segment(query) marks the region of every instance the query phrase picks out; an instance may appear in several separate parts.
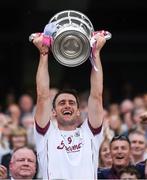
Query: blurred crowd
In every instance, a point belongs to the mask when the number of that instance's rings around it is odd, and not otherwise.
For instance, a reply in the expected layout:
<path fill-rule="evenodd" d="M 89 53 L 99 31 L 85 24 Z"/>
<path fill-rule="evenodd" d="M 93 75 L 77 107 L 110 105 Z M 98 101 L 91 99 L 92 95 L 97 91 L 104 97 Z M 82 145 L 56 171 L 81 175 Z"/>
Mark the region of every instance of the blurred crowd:
<path fill-rule="evenodd" d="M 99 164 L 98 168 L 99 170 L 107 168 L 110 169 L 118 163 L 120 163 L 120 158 L 122 163 L 124 163 L 124 166 L 131 165 L 130 168 L 124 169 L 119 175 L 119 176 L 129 172 L 133 172 L 135 174 L 135 178 L 138 179 L 142 176 L 138 173 L 141 173 L 133 169 L 138 163 L 142 162 L 144 163 L 147 158 L 147 112 L 147 92 L 131 99 L 124 99 L 119 103 L 110 103 L 108 107 L 104 107 L 104 120 L 103 124 L 104 134 L 103 141 L 100 148 L 99 157 Z M 13 153 L 18 149 L 25 146 L 30 148 L 36 150 L 34 139 L 33 129 L 34 121 L 35 103 L 33 97 L 29 94 L 22 94 L 16 103 L 15 98 L 8 98 L 7 104 L 5 108 L 1 108 L 0 117 L 0 161 L 1 167 L 7 167 L 7 177 L 11 174 L 10 169 L 10 164 Z M 87 106 L 88 92 L 80 94 L 80 108 L 81 112 L 80 123 L 87 115 Z M 123 149 L 120 142 L 117 147 L 118 151 L 113 149 L 112 145 L 115 145 L 112 141 L 113 137 L 118 137 L 118 139 L 126 136 L 129 140 L 130 144 L 128 152 Z M 41 174 L 38 166 L 36 173 L 33 173 L 33 177 L 37 178 L 41 178 Z M 51 99 L 59 91 L 56 88 L 52 88 L 50 96 Z M 52 104 L 49 108 L 51 110 L 52 108 Z M 125 142 L 123 146 L 125 149 Z M 119 147 L 121 149 L 119 153 Z M 119 156 L 118 154 L 122 154 Z"/>

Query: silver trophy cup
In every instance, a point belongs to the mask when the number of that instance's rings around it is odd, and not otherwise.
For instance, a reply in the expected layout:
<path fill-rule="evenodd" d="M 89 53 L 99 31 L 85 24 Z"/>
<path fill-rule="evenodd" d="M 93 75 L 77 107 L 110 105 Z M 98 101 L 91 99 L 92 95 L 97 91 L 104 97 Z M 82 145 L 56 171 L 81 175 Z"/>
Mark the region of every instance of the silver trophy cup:
<path fill-rule="evenodd" d="M 90 57 L 92 44 L 96 41 L 93 35 L 95 34 L 93 26 L 91 22 L 87 16 L 82 13 L 78 11 L 70 10 L 65 10 L 67 11 L 62 11 L 56 14 L 50 19 L 48 24 L 45 26 L 43 34 L 47 37 L 52 37 L 52 41 L 51 48 L 53 54 L 56 60 L 61 64 L 65 66 L 72 67 L 78 66 L 83 63 Z M 111 38 L 111 33 L 107 32 L 109 31 L 104 31 L 104 33 L 106 40 Z M 35 38 L 36 34 L 37 33 L 34 33 L 30 35 L 29 40 L 31 41 Z"/>
<path fill-rule="evenodd" d="M 62 11 L 56 14 L 50 19 L 49 24 L 51 23 L 55 23 L 56 27 L 55 31 L 52 35 L 53 39 L 53 43 L 51 48 L 54 56 L 57 61 L 61 64 L 65 66 L 72 67 L 78 66 L 83 63 L 87 60 L 90 54 L 91 50 L 90 44 L 90 40 L 94 31 L 93 25 L 90 21 L 87 16 L 80 12 L 71 10 L 65 10 L 67 11 Z"/>

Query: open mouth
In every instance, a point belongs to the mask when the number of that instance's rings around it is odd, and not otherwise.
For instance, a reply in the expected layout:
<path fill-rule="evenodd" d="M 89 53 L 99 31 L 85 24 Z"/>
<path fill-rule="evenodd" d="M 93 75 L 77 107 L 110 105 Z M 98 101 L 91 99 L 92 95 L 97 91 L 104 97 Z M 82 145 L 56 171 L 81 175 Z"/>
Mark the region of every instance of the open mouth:
<path fill-rule="evenodd" d="M 125 158 L 121 156 L 115 158 L 118 159 L 120 160 Z"/>
<path fill-rule="evenodd" d="M 63 115 L 70 115 L 71 117 L 72 113 L 72 112 L 68 110 L 64 110 L 66 111 L 63 111 Z"/>

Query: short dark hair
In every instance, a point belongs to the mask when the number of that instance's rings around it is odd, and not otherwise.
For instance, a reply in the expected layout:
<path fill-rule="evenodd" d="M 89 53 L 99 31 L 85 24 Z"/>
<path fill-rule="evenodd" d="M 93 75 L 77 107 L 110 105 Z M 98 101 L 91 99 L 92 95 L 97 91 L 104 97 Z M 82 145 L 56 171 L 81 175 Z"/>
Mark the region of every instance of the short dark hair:
<path fill-rule="evenodd" d="M 133 134 L 142 135 L 145 139 L 145 132 L 142 131 L 137 129 L 133 129 L 135 130 L 130 131 L 128 135 L 130 138 L 130 135 L 135 135 Z"/>
<path fill-rule="evenodd" d="M 131 165 L 128 166 L 123 168 L 120 172 L 120 178 L 123 173 L 127 173 L 132 175 L 136 175 L 137 179 L 140 179 L 141 177 L 140 173 L 139 172 L 136 168 L 135 166 Z"/>
<path fill-rule="evenodd" d="M 55 96 L 52 103 L 54 109 L 55 107 L 55 105 L 57 97 L 61 94 L 65 94 L 65 93 L 73 95 L 76 99 L 78 109 L 79 107 L 79 100 L 77 91 L 73 89 L 62 89 L 64 90 L 60 90 Z"/>
<path fill-rule="evenodd" d="M 130 146 L 131 143 L 128 137 L 129 136 L 121 135 L 117 135 L 119 136 L 114 136 L 110 142 L 110 146 L 112 143 L 113 142 L 118 140 L 123 141 L 127 141 L 129 144 Z"/>

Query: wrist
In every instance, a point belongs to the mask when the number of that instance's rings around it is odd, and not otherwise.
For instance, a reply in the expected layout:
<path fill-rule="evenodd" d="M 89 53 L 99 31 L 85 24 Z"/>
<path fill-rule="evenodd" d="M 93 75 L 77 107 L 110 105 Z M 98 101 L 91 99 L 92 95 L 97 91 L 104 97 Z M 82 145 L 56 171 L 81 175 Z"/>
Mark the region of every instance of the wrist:
<path fill-rule="evenodd" d="M 47 56 L 48 54 L 48 52 L 40 52 L 40 56 Z"/>
<path fill-rule="evenodd" d="M 40 53 L 40 60 L 41 58 L 44 62 L 45 59 L 48 60 L 48 53 Z"/>
<path fill-rule="evenodd" d="M 95 58 L 100 57 L 100 51 L 97 51 L 94 53 L 93 54 L 94 59 L 97 59 Z"/>

